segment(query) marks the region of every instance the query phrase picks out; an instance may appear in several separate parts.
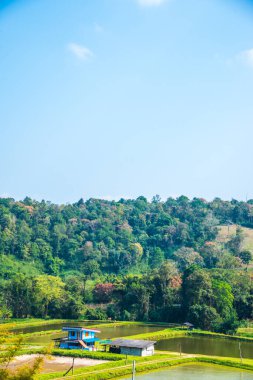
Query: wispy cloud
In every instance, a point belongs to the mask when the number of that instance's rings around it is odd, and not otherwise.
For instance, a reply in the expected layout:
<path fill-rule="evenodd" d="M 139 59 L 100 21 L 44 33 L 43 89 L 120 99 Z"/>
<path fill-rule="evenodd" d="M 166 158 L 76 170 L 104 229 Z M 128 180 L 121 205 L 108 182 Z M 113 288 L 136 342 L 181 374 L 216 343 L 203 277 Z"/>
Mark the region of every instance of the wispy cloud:
<path fill-rule="evenodd" d="M 69 43 L 68 46 L 68 50 L 72 53 L 79 59 L 85 61 L 86 61 L 94 56 L 93 52 L 91 50 L 84 46 L 76 43 Z"/>
<path fill-rule="evenodd" d="M 146 7 L 158 6 L 161 5 L 167 1 L 168 0 L 138 0 L 136 1 L 140 4 L 139 5 Z"/>
<path fill-rule="evenodd" d="M 243 63 L 251 67 L 252 69 L 253 67 L 253 48 L 246 50 L 240 53 L 238 57 L 239 57 L 239 59 L 243 61 Z"/>

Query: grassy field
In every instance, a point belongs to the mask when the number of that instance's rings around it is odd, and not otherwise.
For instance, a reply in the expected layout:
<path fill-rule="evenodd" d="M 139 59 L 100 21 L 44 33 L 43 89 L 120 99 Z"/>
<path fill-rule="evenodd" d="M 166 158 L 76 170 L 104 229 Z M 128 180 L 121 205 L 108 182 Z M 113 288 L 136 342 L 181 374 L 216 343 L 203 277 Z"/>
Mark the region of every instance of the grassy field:
<path fill-rule="evenodd" d="M 236 231 L 237 225 L 232 225 L 230 226 L 219 226 L 219 231 L 217 239 L 218 242 L 222 243 L 226 243 L 232 236 L 236 234 Z M 244 237 L 243 249 L 248 249 L 252 251 L 253 253 L 253 229 L 248 228 L 244 227 L 241 227 L 243 231 Z"/>

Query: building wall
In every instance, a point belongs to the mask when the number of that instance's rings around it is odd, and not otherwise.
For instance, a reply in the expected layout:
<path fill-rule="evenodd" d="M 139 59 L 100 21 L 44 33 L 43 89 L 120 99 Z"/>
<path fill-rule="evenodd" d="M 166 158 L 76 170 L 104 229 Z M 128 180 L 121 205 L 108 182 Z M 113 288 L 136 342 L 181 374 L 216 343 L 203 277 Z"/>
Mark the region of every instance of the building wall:
<path fill-rule="evenodd" d="M 95 336 L 95 332 L 93 332 L 83 331 L 82 334 L 82 339 L 85 340 L 85 338 L 94 338 Z"/>
<path fill-rule="evenodd" d="M 121 347 L 120 349 L 120 353 L 125 355 L 142 356 L 142 349 L 138 348 Z"/>
<path fill-rule="evenodd" d="M 150 356 L 154 355 L 154 346 L 151 346 L 142 350 L 142 356 Z"/>
<path fill-rule="evenodd" d="M 72 346 L 70 342 L 69 344 L 67 343 L 60 343 L 60 348 L 65 349 L 76 349 L 74 350 L 78 349 L 88 351 L 93 351 L 93 347 L 89 347 L 85 348 L 79 345 L 80 346 L 73 345 Z"/>
<path fill-rule="evenodd" d="M 121 347 L 120 349 L 120 353 L 125 355 L 142 356 L 152 356 L 154 353 L 154 346 L 150 346 L 150 347 L 142 349 L 138 348 Z"/>
<path fill-rule="evenodd" d="M 85 338 L 94 338 L 95 336 L 95 332 L 84 331 L 80 331 L 72 330 L 73 331 L 68 331 L 68 339 L 71 340 L 75 340 L 79 339 L 81 340 L 85 340 Z M 74 335 L 71 334 L 74 333 Z"/>

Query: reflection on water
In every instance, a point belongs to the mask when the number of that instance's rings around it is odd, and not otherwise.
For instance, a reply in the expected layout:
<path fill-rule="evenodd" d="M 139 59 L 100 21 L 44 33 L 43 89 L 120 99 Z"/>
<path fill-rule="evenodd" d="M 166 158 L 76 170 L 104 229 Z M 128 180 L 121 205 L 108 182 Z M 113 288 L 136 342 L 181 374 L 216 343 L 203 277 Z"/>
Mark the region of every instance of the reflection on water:
<path fill-rule="evenodd" d="M 162 340 L 156 343 L 156 349 L 160 350 L 175 351 L 180 351 L 180 345 L 182 352 L 187 353 L 200 354 L 217 356 L 234 357 L 240 357 L 239 342 L 235 340 L 205 337 L 180 337 L 182 338 L 177 338 Z M 242 354 L 244 358 L 253 358 L 253 342 L 241 342 L 241 346 Z"/>
<path fill-rule="evenodd" d="M 226 369 L 221 367 L 201 365 L 187 365 L 183 366 L 177 367 L 167 370 L 160 371 L 158 372 L 154 372 L 147 374 L 136 376 L 136 380 L 167 380 L 171 379 L 176 380 L 253 380 L 253 374 L 243 371 Z M 131 380 L 131 377 L 123 379 L 126 380 Z"/>

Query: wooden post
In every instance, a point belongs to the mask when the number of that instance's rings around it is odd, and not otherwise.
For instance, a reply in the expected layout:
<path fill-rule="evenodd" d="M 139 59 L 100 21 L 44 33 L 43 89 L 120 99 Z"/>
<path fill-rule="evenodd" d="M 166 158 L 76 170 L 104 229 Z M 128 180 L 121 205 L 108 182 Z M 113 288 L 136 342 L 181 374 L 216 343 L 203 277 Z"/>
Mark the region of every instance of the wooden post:
<path fill-rule="evenodd" d="M 74 368 L 74 362 L 75 358 L 73 357 L 72 370 L 72 374 L 73 376 Z"/>
<path fill-rule="evenodd" d="M 133 360 L 132 375 L 132 380 L 135 380 L 135 373 L 136 371 L 135 360 Z"/>
<path fill-rule="evenodd" d="M 242 363 L 242 358 L 243 360 L 241 347 L 241 342 L 239 342 L 239 349 L 240 355 L 241 365 Z"/>
<path fill-rule="evenodd" d="M 182 347 L 180 342 L 179 344 L 180 354 L 180 358 L 182 354 Z"/>

